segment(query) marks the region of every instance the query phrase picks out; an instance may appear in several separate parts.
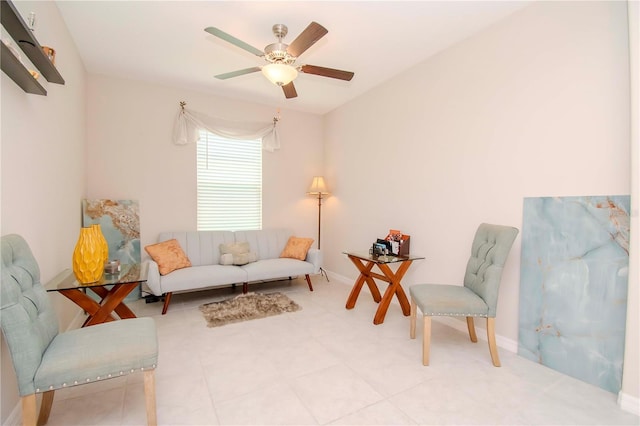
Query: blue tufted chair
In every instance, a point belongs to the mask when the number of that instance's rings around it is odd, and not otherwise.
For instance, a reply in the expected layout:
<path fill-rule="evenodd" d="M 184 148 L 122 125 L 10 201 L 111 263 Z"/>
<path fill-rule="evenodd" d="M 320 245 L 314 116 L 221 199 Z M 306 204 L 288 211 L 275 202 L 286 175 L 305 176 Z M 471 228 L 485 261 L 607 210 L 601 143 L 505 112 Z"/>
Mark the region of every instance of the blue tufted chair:
<path fill-rule="evenodd" d="M 24 425 L 46 424 L 53 401 L 54 391 L 58 389 L 107 379 L 143 370 L 147 418 L 148 425 L 156 425 L 154 370 L 157 363 L 158 349 L 156 329 L 152 318 L 139 318 L 116 321 L 60 333 L 56 316 L 46 292 L 40 281 L 39 267 L 29 247 L 23 238 L 17 235 L 7 235 L 1 237 L 1 248 L 2 264 L 0 292 L 0 322 L 17 377 Z M 36 396 L 39 392 L 43 394 L 39 418 L 36 419 L 37 407 Z"/>
<path fill-rule="evenodd" d="M 500 364 L 495 338 L 495 321 L 498 292 L 504 265 L 512 245 L 518 233 L 518 228 L 482 223 L 477 230 L 472 244 L 471 255 L 467 265 L 463 286 L 453 285 L 421 284 L 410 287 L 411 306 L 410 327 L 410 338 L 415 339 L 417 308 L 423 313 L 423 365 L 429 365 L 431 322 L 431 316 L 465 316 L 471 342 L 477 342 L 473 317 L 487 317 L 487 336 L 493 365 L 499 368 Z"/>

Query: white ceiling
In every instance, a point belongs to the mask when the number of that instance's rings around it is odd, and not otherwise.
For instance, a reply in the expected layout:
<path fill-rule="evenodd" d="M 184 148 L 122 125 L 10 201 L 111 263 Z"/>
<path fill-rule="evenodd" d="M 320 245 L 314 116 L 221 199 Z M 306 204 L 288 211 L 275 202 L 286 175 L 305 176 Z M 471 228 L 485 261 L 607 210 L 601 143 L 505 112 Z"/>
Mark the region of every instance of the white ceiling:
<path fill-rule="evenodd" d="M 283 1 L 70 1 L 58 0 L 57 4 L 80 53 L 88 72 L 132 79 L 137 79 L 295 110 L 323 114 L 345 103 L 418 63 L 525 6 L 528 2 L 490 1 Z M 295 81 L 298 98 L 285 100 L 282 90 L 268 81 L 261 73 L 253 73 L 227 80 L 217 80 L 213 75 L 264 64 L 264 60 L 205 32 L 204 28 L 214 26 L 261 50 L 268 44 L 276 42 L 271 29 L 274 24 L 281 23 L 288 26 L 290 32 L 282 42 L 291 43 L 312 20 L 326 27 L 329 33 L 300 56 L 296 65 L 308 64 L 353 71 L 356 76 L 349 82 L 301 73 Z"/>

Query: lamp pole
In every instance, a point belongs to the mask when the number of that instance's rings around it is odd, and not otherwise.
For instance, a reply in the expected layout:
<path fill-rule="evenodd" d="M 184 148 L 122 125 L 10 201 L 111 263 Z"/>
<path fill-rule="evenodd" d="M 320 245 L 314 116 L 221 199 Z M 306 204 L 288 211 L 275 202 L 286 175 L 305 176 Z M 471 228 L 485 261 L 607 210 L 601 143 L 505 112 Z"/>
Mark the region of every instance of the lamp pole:
<path fill-rule="evenodd" d="M 322 193 L 318 191 L 318 231 L 317 248 L 320 249 L 321 228 L 321 211 L 322 197 Z"/>
<path fill-rule="evenodd" d="M 306 194 L 311 195 L 317 195 L 318 203 L 318 228 L 317 247 L 320 251 L 321 243 L 321 207 L 322 203 L 323 195 L 329 195 L 326 185 L 322 176 L 314 176 L 312 182 L 311 186 Z M 329 281 L 328 276 L 321 266 L 320 269 L 320 273 L 326 277 L 327 281 Z"/>

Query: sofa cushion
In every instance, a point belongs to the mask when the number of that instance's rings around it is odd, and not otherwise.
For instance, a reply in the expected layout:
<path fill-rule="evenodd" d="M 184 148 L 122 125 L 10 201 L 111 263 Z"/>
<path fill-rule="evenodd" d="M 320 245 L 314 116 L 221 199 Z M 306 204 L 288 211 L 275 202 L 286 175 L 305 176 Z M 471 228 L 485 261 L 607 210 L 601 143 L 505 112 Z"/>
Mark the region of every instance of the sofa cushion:
<path fill-rule="evenodd" d="M 220 244 L 220 249 L 221 255 L 220 260 L 220 264 L 225 265 L 243 265 L 251 262 L 255 262 L 257 259 L 255 252 L 250 252 L 249 242 L 226 243 Z"/>
<path fill-rule="evenodd" d="M 235 231 L 235 241 L 240 242 L 247 241 L 250 245 L 250 250 L 256 253 L 258 260 L 271 259 L 278 259 L 292 233 L 289 229 L 265 229 L 263 230 L 255 230 Z"/>
<path fill-rule="evenodd" d="M 250 249 L 249 242 L 234 242 L 232 243 L 226 243 L 220 244 L 220 250 L 221 254 L 228 254 L 237 255 L 241 254 L 248 253 Z"/>
<path fill-rule="evenodd" d="M 289 258 L 278 258 L 274 259 L 261 260 L 238 267 L 246 272 L 248 282 L 275 279 L 287 277 L 300 276 L 314 273 L 314 265 L 311 263 Z"/>
<path fill-rule="evenodd" d="M 244 253 L 237 255 L 233 255 L 233 264 L 239 266 L 254 262 L 257 260 L 256 254 L 253 252 L 246 252 L 248 253 Z"/>
<path fill-rule="evenodd" d="M 170 273 L 178 269 L 189 267 L 191 266 L 191 262 L 184 252 L 176 239 L 170 239 L 156 244 L 145 246 L 145 250 L 158 265 L 160 274 L 165 275 Z"/>
<path fill-rule="evenodd" d="M 314 240 L 311 238 L 303 238 L 292 236 L 288 240 L 287 244 L 283 250 L 280 255 L 281 258 L 291 258 L 299 260 L 305 260 L 308 251 L 312 244 Z"/>
<path fill-rule="evenodd" d="M 244 265 L 248 263 L 254 262 L 257 260 L 255 252 L 249 252 L 247 253 L 237 254 L 237 255 L 229 253 L 223 254 L 220 257 L 220 265 L 234 265 L 239 266 Z"/>
<path fill-rule="evenodd" d="M 191 262 L 192 266 L 219 264 L 220 252 L 219 247 L 221 243 L 231 243 L 235 241 L 234 233 L 231 231 L 190 231 L 186 232 L 164 232 L 159 235 L 158 241 L 163 241 L 176 238 Z"/>
<path fill-rule="evenodd" d="M 201 289 L 209 287 L 224 286 L 236 283 L 243 283 L 247 281 L 247 273 L 241 267 L 230 265 L 231 266 L 217 265 L 201 265 L 201 266 L 177 270 L 170 274 L 162 277 L 161 282 L 161 289 L 162 293 L 178 291 Z"/>

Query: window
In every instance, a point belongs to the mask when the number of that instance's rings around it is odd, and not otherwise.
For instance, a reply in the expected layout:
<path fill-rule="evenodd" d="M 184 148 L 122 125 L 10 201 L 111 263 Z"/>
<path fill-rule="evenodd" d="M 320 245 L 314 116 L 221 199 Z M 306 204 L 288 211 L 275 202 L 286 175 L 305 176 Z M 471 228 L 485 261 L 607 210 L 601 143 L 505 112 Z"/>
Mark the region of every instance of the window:
<path fill-rule="evenodd" d="M 226 139 L 202 130 L 197 146 L 197 230 L 245 230 L 262 228 L 262 148 L 260 140 L 238 140 Z"/>

